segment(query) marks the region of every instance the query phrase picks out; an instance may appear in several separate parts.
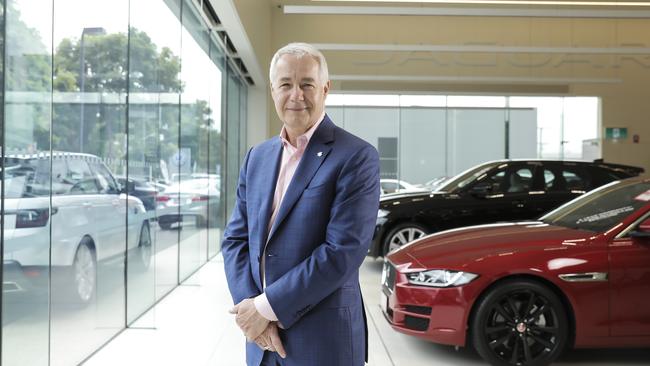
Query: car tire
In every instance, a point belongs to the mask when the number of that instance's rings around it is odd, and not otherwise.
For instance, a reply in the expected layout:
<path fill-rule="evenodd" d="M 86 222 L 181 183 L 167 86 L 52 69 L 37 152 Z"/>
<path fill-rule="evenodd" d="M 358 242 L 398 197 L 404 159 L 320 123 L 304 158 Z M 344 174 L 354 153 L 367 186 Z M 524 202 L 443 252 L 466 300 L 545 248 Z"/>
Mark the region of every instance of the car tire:
<path fill-rule="evenodd" d="M 74 302 L 83 305 L 90 303 L 96 294 L 97 272 L 97 262 L 95 250 L 90 240 L 86 238 L 81 241 L 76 250 L 72 266 L 72 286 L 71 291 Z"/>
<path fill-rule="evenodd" d="M 140 268 L 145 271 L 149 269 L 151 263 L 152 257 L 152 250 L 153 250 L 151 238 L 151 234 L 149 225 L 147 221 L 144 221 L 141 227 L 138 244 L 137 251 L 137 256 Z"/>
<path fill-rule="evenodd" d="M 398 225 L 391 230 L 386 237 L 383 245 L 382 252 L 384 256 L 393 250 L 398 248 L 407 243 L 420 238 L 426 236 L 429 231 L 421 225 L 414 223 L 404 223 Z"/>
<path fill-rule="evenodd" d="M 478 354 L 491 364 L 497 366 L 515 365 L 528 366 L 545 366 L 553 362 L 564 350 L 568 344 L 569 329 L 566 310 L 558 295 L 545 285 L 529 280 L 507 280 L 491 289 L 480 299 L 469 325 L 472 343 Z"/>

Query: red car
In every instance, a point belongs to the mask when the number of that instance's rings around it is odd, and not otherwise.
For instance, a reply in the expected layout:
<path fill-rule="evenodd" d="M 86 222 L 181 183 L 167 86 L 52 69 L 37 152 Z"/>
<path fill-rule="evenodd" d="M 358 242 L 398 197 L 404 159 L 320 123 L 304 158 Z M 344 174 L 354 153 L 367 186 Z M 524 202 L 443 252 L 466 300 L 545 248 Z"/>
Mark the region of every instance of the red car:
<path fill-rule="evenodd" d="M 566 347 L 650 347 L 650 179 L 632 178 L 609 184 L 580 197 L 550 212 L 537 221 L 483 225 L 445 231 L 419 239 L 389 254 L 384 263 L 381 306 L 388 321 L 397 331 L 439 343 L 459 346 L 472 345 L 482 357 L 494 365 L 547 365 L 557 358 Z"/>

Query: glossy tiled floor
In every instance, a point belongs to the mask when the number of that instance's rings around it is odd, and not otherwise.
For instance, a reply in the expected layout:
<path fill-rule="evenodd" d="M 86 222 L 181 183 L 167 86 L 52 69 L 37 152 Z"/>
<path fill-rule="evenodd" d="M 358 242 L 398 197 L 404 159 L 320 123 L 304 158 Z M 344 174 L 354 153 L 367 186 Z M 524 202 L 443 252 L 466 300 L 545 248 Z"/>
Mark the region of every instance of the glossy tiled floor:
<path fill-rule="evenodd" d="M 176 289 L 128 329 L 118 336 L 86 362 L 84 366 L 129 365 L 236 366 L 244 365 L 244 339 L 227 310 L 231 305 L 225 282 L 222 259 L 218 257 L 206 265 L 185 283 Z M 379 297 L 378 285 L 381 274 L 381 262 L 369 258 L 363 265 L 361 273 L 362 288 L 369 318 L 370 366 L 411 366 L 486 365 L 470 348 L 457 351 L 452 347 L 431 344 L 393 331 L 383 318 L 378 305 Z M 629 350 L 577 350 L 566 353 L 556 365 L 561 366 L 610 365 L 650 365 L 650 348 Z"/>

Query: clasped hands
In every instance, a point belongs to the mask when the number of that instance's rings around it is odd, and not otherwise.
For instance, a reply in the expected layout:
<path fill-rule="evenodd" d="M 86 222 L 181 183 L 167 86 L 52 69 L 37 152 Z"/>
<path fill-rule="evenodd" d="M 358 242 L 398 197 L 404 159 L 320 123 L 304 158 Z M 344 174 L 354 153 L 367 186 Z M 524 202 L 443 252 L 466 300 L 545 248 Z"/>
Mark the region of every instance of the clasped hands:
<path fill-rule="evenodd" d="M 278 327 L 277 322 L 272 322 L 262 316 L 257 310 L 252 299 L 245 299 L 233 307 L 229 312 L 236 315 L 235 318 L 237 324 L 243 332 L 248 341 L 254 341 L 261 349 L 276 352 L 283 358 L 287 356 L 279 336 Z"/>

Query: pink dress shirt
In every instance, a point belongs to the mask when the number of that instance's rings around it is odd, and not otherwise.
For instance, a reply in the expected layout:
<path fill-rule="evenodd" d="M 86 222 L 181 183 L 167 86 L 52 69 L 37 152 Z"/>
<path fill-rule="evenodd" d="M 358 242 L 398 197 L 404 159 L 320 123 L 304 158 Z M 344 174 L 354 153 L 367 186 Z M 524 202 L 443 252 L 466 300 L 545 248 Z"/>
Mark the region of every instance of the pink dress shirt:
<path fill-rule="evenodd" d="M 283 126 L 280 134 L 280 138 L 282 142 L 283 148 L 282 158 L 272 206 L 272 212 L 267 230 L 269 233 L 274 223 L 282 201 L 307 146 L 314 133 L 324 118 L 324 112 L 317 123 L 303 134 L 297 137 L 297 146 L 294 146 L 289 142 L 286 130 Z M 254 298 L 254 304 L 258 312 L 267 319 L 271 321 L 277 321 L 278 319 L 269 302 L 264 292 L 262 294 Z M 262 257 L 261 267 L 262 267 L 261 273 L 263 285 L 266 288 L 264 269 L 266 255 L 264 250 Z"/>

